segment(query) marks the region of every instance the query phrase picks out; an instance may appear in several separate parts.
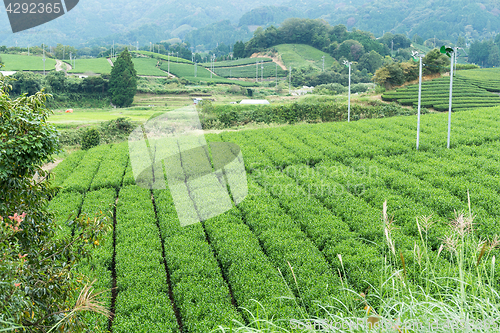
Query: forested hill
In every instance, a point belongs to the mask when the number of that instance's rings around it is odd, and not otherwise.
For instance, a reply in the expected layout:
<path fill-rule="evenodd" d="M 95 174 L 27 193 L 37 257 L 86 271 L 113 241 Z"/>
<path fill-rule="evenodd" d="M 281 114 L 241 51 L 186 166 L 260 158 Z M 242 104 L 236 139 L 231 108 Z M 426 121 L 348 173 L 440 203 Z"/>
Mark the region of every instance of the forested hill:
<path fill-rule="evenodd" d="M 262 25 L 266 26 L 279 24 L 287 18 L 294 17 L 321 18 L 333 25 L 340 24 L 346 25 L 349 30 L 355 28 L 372 32 L 376 36 L 381 36 L 386 32 L 407 34 L 410 38 L 416 34 L 424 39 L 435 38 L 456 41 L 459 35 L 470 39 L 480 39 L 492 37 L 500 31 L 500 2 L 493 0 L 478 1 L 470 0 L 430 0 L 426 1 L 414 0 L 395 1 L 389 0 L 361 0 L 345 2 L 337 1 L 323 1 L 319 0 L 303 1 L 292 0 L 279 7 L 270 7 L 266 6 L 254 9 L 243 15 L 240 21 L 240 25 Z"/>
<path fill-rule="evenodd" d="M 232 44 L 238 40 L 249 40 L 256 26 L 280 25 L 286 18 L 297 17 L 316 19 L 320 18 L 332 25 L 344 24 L 350 32 L 354 28 L 371 32 L 377 37 L 382 36 L 384 32 L 401 33 L 412 39 L 417 35 L 425 40 L 432 38 L 457 42 L 459 36 L 463 37 L 465 41 L 480 40 L 494 36 L 500 31 L 500 2 L 496 0 L 349 0 L 274 0 L 271 7 L 265 0 L 220 0 L 215 3 L 199 0 L 176 1 L 172 0 L 86 0 L 80 2 L 72 11 L 55 20 L 21 33 L 11 34 L 6 13 L 2 11 L 3 19 L 0 24 L 0 44 L 9 45 L 45 44 L 53 45 L 60 43 L 77 46 L 94 40 L 94 44 L 114 42 L 133 45 L 138 41 L 140 45 L 176 37 L 186 40 L 193 46 L 201 46 L 206 49 L 210 49 L 221 43 Z M 215 30 L 218 34 L 202 34 L 207 29 Z"/>

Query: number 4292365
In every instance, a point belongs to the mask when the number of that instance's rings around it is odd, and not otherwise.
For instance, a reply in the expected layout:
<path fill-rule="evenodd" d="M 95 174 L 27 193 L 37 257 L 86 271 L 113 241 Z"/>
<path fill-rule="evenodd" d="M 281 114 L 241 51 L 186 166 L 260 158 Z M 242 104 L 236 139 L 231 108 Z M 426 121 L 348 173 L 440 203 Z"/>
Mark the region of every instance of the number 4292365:
<path fill-rule="evenodd" d="M 47 4 L 41 3 L 10 3 L 6 8 L 7 13 L 11 14 L 11 13 L 15 14 L 19 13 L 26 13 L 35 14 L 40 13 L 40 14 L 44 13 L 48 14 L 53 13 L 59 13 L 61 10 L 60 3 L 48 3 Z"/>

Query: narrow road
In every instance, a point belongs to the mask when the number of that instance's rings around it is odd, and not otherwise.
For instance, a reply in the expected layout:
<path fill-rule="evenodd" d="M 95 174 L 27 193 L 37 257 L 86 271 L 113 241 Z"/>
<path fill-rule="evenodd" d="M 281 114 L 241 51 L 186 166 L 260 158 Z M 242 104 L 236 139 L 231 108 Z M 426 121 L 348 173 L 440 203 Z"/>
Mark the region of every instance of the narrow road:
<path fill-rule="evenodd" d="M 109 58 L 107 58 L 107 59 L 111 66 L 113 66 L 113 63 L 111 59 Z"/>
<path fill-rule="evenodd" d="M 257 53 L 255 53 L 251 55 L 250 58 L 262 57 L 265 58 L 271 58 L 273 61 L 274 62 L 278 64 L 283 70 L 287 70 L 286 66 L 284 64 L 281 60 L 276 57 L 273 57 L 268 55 Z"/>
<path fill-rule="evenodd" d="M 66 72 L 67 70 L 71 70 L 72 68 L 72 66 L 68 64 L 56 59 L 56 63 L 55 67 L 56 71 L 60 71 L 62 70 Z M 63 67 L 65 64 L 66 69 L 63 69 Z"/>

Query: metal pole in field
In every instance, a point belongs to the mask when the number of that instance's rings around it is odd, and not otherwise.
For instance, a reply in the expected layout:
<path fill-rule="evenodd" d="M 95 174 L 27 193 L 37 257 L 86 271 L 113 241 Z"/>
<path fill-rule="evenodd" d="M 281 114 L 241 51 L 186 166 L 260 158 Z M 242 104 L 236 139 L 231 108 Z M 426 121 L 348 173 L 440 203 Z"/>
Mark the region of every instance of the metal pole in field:
<path fill-rule="evenodd" d="M 263 82 L 263 68 L 264 70 L 263 63 L 263 59 L 261 62 L 261 82 Z"/>
<path fill-rule="evenodd" d="M 415 57 L 419 57 L 419 80 L 418 101 L 418 108 L 417 129 L 416 150 L 420 149 L 419 148 L 419 139 L 420 125 L 421 105 L 421 95 L 422 75 L 422 59 L 423 55 L 419 55 L 418 52 L 414 51 L 412 56 L 415 61 Z"/>
<path fill-rule="evenodd" d="M 256 81 L 255 82 L 259 81 L 258 80 L 258 61 L 256 61 Z"/>
<path fill-rule="evenodd" d="M 322 70 L 324 73 L 324 60 L 325 56 L 323 54 L 322 59 Z"/>
<path fill-rule="evenodd" d="M 348 67 L 349 68 L 348 83 L 348 122 L 350 122 L 350 104 L 351 86 L 351 62 L 349 62 L 346 60 L 344 60 L 344 65 Z"/>
<path fill-rule="evenodd" d="M 349 73 L 348 90 L 348 122 L 350 122 L 350 104 L 351 86 L 351 63 L 349 63 Z"/>
<path fill-rule="evenodd" d="M 45 60 L 46 62 L 45 53 L 44 44 L 42 44 L 43 48 L 43 58 L 42 58 L 44 66 L 43 74 L 45 75 Z"/>
<path fill-rule="evenodd" d="M 450 142 L 451 126 L 451 121 L 452 101 L 452 93 L 453 77 L 453 73 L 454 61 L 456 54 L 456 47 L 455 47 L 451 56 L 451 63 L 450 82 L 449 103 L 448 127 L 447 147 L 449 150 L 450 146 Z"/>

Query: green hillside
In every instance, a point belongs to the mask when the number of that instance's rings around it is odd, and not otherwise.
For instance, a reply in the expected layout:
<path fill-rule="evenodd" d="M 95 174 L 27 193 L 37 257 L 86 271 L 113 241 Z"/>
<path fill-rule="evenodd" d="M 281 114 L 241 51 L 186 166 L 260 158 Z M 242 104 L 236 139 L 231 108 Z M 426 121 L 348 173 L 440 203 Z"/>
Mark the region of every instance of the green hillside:
<path fill-rule="evenodd" d="M 42 57 L 38 56 L 33 56 L 14 54 L 0 54 L 0 56 L 5 66 L 0 69 L 6 71 L 43 71 L 44 65 Z M 56 62 L 55 60 L 50 58 L 46 58 L 45 63 L 45 70 L 52 70 L 55 68 Z"/>
<path fill-rule="evenodd" d="M 103 74 L 111 72 L 111 66 L 106 58 L 97 58 L 93 59 L 76 59 L 73 63 L 68 60 L 64 62 L 72 65 L 72 67 L 74 62 L 74 68 L 67 72 L 72 73 L 83 73 L 90 72 L 98 74 Z"/>
<path fill-rule="evenodd" d="M 325 56 L 324 61 L 325 70 L 329 69 L 335 61 L 335 59 L 326 53 L 319 50 L 311 46 L 303 44 L 279 44 L 281 45 L 274 46 L 282 60 L 288 69 L 290 65 L 293 68 L 306 68 L 310 66 L 318 70 L 322 70 L 322 65 L 323 61 L 321 57 Z"/>

